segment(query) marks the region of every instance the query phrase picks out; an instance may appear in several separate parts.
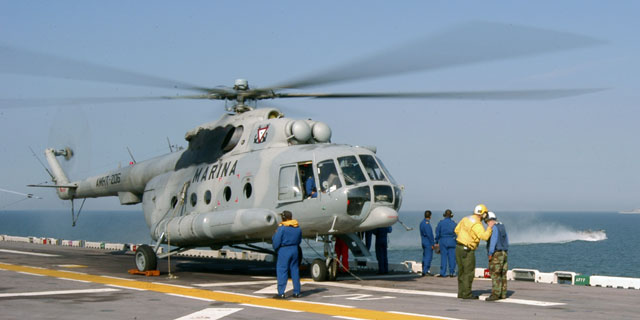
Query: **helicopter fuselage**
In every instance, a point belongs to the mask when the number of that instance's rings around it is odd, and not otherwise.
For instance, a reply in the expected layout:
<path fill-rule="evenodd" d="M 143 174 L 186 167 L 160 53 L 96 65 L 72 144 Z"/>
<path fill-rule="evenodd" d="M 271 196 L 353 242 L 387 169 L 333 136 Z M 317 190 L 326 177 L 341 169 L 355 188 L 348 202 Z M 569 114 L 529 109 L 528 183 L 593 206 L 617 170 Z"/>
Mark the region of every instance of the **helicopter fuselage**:
<path fill-rule="evenodd" d="M 352 233 L 391 225 L 397 221 L 397 211 L 401 204 L 402 190 L 370 148 L 330 143 L 331 132 L 326 124 L 309 120 L 295 120 L 284 118 L 277 109 L 258 109 L 243 113 L 223 116 L 220 120 L 197 127 L 185 135 L 190 144 L 187 149 L 137 163 L 97 176 L 71 183 L 64 176 L 56 177 L 60 199 L 118 196 L 122 204 L 141 204 L 153 239 L 179 246 L 208 246 L 269 241 L 281 218 L 279 212 L 289 210 L 298 221 L 305 237 L 330 234 Z M 48 157 L 52 169 L 60 165 Z M 47 153 L 54 153 L 54 149 L 47 149 Z"/>

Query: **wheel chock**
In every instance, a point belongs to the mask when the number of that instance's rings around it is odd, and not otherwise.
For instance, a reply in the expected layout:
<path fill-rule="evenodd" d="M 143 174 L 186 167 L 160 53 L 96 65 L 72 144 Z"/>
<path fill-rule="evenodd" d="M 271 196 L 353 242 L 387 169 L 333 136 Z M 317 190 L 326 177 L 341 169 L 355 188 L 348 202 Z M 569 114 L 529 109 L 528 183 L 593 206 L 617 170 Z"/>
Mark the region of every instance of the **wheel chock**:
<path fill-rule="evenodd" d="M 136 275 L 152 276 L 158 276 L 160 275 L 160 271 L 158 270 L 140 271 L 136 269 L 129 269 L 128 272 L 129 274 Z"/>

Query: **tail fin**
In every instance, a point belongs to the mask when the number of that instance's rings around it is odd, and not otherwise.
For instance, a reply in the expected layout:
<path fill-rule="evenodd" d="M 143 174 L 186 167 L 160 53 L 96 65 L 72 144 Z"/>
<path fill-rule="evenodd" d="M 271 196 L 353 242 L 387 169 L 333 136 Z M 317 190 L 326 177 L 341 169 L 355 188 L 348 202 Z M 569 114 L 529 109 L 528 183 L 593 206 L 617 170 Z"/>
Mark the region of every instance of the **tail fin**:
<path fill-rule="evenodd" d="M 47 148 L 45 151 L 45 156 L 49 165 L 51 169 L 52 180 L 58 188 L 56 189 L 58 196 L 62 199 L 71 199 L 73 191 L 76 187 L 74 185 L 70 185 L 70 181 L 65 173 L 56 157 L 59 156 L 64 156 L 68 161 L 73 155 L 73 151 L 68 147 L 61 150 L 56 150 L 52 148 Z"/>

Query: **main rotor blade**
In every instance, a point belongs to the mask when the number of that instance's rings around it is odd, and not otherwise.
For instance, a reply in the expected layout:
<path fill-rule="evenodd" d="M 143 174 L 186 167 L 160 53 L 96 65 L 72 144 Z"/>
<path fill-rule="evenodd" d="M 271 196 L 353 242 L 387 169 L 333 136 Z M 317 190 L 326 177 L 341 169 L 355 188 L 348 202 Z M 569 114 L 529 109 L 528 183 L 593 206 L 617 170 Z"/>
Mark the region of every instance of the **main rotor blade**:
<path fill-rule="evenodd" d="M 324 98 L 407 98 L 430 99 L 472 100 L 482 99 L 491 100 L 546 100 L 581 95 L 606 90 L 601 88 L 594 88 L 590 89 L 560 89 L 538 90 L 523 90 L 501 91 L 469 91 L 435 92 L 416 92 L 394 93 L 297 93 L 281 93 L 275 95 L 280 98 L 302 98 L 304 97 L 326 99 Z"/>
<path fill-rule="evenodd" d="M 225 91 L 220 89 L 206 88 L 186 83 L 143 74 L 105 66 L 93 63 L 81 61 L 45 54 L 4 46 L 0 46 L 0 73 L 6 73 L 59 78 L 69 79 L 94 81 L 121 84 L 187 90 L 215 93 L 219 91 Z"/>
<path fill-rule="evenodd" d="M 483 22 L 475 22 L 462 25 L 369 57 L 364 59 L 359 59 L 318 74 L 314 74 L 274 87 L 275 88 L 301 88 L 339 82 L 393 75 L 424 70 L 433 70 L 471 64 L 540 54 L 602 44 L 602 41 L 586 36 L 569 33 L 522 26 Z"/>
<path fill-rule="evenodd" d="M 15 99 L 0 99 L 0 109 L 41 107 L 60 106 L 72 106 L 98 104 L 115 103 L 143 102 L 148 101 L 170 100 L 183 99 L 197 99 L 220 100 L 226 99 L 215 94 L 203 94 L 201 95 L 190 95 L 168 96 L 127 97 L 95 97 L 73 98 L 65 98 Z"/>

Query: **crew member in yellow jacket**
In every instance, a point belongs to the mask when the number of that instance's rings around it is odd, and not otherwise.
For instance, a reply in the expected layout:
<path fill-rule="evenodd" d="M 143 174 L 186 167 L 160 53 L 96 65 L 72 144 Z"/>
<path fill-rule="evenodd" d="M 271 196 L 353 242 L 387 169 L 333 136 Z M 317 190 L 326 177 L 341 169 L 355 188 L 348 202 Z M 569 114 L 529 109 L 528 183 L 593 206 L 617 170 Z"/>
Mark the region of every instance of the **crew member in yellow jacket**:
<path fill-rule="evenodd" d="M 478 296 L 472 294 L 472 286 L 475 270 L 475 251 L 478 246 L 480 240 L 488 240 L 492 234 L 492 227 L 495 222 L 494 220 L 488 222 L 488 226 L 486 230 L 482 223 L 483 218 L 487 215 L 488 209 L 484 204 L 480 204 L 475 207 L 473 215 L 463 218 L 457 225 L 454 231 L 457 235 L 456 240 L 457 242 L 455 252 L 456 260 L 458 267 L 458 298 L 465 299 L 478 299 Z"/>

